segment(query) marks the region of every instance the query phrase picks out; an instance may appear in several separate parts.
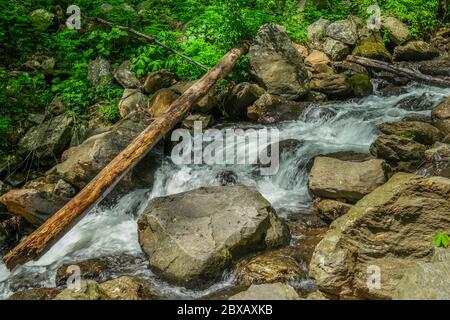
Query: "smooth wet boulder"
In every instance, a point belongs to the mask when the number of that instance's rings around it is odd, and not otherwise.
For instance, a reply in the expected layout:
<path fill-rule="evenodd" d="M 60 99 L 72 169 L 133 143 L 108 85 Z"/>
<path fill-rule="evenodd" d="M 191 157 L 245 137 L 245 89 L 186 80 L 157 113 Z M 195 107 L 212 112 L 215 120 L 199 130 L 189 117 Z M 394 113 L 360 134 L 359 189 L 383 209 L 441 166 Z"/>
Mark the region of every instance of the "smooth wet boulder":
<path fill-rule="evenodd" d="M 341 98 L 350 97 L 353 92 L 353 88 L 346 75 L 340 74 L 331 74 L 321 73 L 314 76 L 311 80 L 310 84 L 311 90 L 317 91 L 323 93 L 328 97 L 332 99 L 337 98 Z"/>
<path fill-rule="evenodd" d="M 411 39 L 411 34 L 407 25 L 402 22 L 398 19 L 394 17 L 383 16 L 381 20 L 382 24 L 382 28 L 384 28 L 388 33 L 390 40 L 396 45 L 400 45 Z"/>
<path fill-rule="evenodd" d="M 296 100 L 306 95 L 309 91 L 309 81 L 307 71 L 304 64 L 303 58 L 296 49 L 283 27 L 275 24 L 266 24 L 260 28 L 249 51 L 250 64 L 256 76 L 261 84 L 266 88 L 269 93 L 278 95 L 289 100 Z"/>
<path fill-rule="evenodd" d="M 383 133 L 387 135 L 396 135 L 401 137 L 408 138 L 419 143 L 427 145 L 431 145 L 438 141 L 442 140 L 444 136 L 437 128 L 430 124 L 424 122 L 416 121 L 397 121 L 399 122 L 384 123 L 378 126 L 378 129 Z"/>
<path fill-rule="evenodd" d="M 166 70 L 158 70 L 160 71 L 153 72 L 148 74 L 146 79 L 144 83 L 144 92 L 148 94 L 152 94 L 163 88 L 167 88 L 175 84 L 177 80 L 177 76 L 170 71 Z"/>
<path fill-rule="evenodd" d="M 350 53 L 350 49 L 348 45 L 344 44 L 344 43 L 328 37 L 322 45 L 322 48 L 325 54 L 326 54 L 330 57 L 332 61 L 340 61 L 345 59 Z"/>
<path fill-rule="evenodd" d="M 385 164 L 383 160 L 373 159 L 367 161 L 359 162 L 342 161 L 337 159 L 325 157 L 316 157 L 309 177 L 309 187 L 312 193 L 316 196 L 338 200 L 344 199 L 350 202 L 356 202 L 369 193 L 381 185 L 386 182 L 384 167 Z"/>
<path fill-rule="evenodd" d="M 54 288 L 36 288 L 32 289 L 28 289 L 14 293 L 7 299 L 12 300 L 25 300 L 29 301 L 40 300 L 53 300 L 60 292 L 58 289 Z"/>
<path fill-rule="evenodd" d="M 87 78 L 90 84 L 94 86 L 97 86 L 110 83 L 113 78 L 109 61 L 102 58 L 97 58 L 89 63 L 88 68 L 88 73 Z"/>
<path fill-rule="evenodd" d="M 141 132 L 153 121 L 141 113 L 134 112 L 114 125 L 109 131 L 93 136 L 86 140 L 81 144 L 65 151 L 62 157 L 63 162 L 52 168 L 49 172 L 59 176 L 66 181 L 80 190 L 89 182 Z M 117 191 L 128 191 L 139 186 L 144 186 L 148 187 L 152 184 L 153 178 L 153 169 L 160 159 L 159 149 L 154 149 L 151 153 L 136 166 L 118 185 L 115 189 Z"/>
<path fill-rule="evenodd" d="M 131 62 L 128 60 L 123 62 L 120 66 L 113 71 L 113 75 L 116 80 L 123 88 L 128 89 L 137 89 L 141 87 L 141 83 L 140 82 L 137 78 L 135 74 L 131 69 Z"/>
<path fill-rule="evenodd" d="M 153 96 L 148 103 L 148 109 L 153 118 L 160 117 L 164 115 L 169 109 L 172 103 L 178 99 L 179 95 L 172 90 L 167 88 L 165 88 L 157 91 Z"/>
<path fill-rule="evenodd" d="M 294 258 L 281 253 L 273 252 L 267 253 L 249 260 L 244 260 L 237 265 L 236 276 L 236 280 L 240 285 L 249 286 L 253 284 L 270 283 L 282 282 L 283 283 L 290 281 L 300 281 L 304 276 L 304 272 L 297 261 Z"/>
<path fill-rule="evenodd" d="M 450 98 L 448 98 L 432 110 L 432 115 L 433 125 L 441 130 L 441 132 L 445 135 L 446 135 L 450 134 Z"/>
<path fill-rule="evenodd" d="M 265 124 L 271 124 L 282 121 L 291 120 L 296 120 L 305 109 L 312 104 L 308 102 L 296 102 L 287 100 L 271 94 L 265 93 L 251 106 L 247 110 L 247 117 L 260 123 Z"/>
<path fill-rule="evenodd" d="M 229 298 L 229 300 L 250 300 L 254 301 L 275 300 L 300 300 L 300 297 L 297 293 L 294 288 L 289 285 L 280 283 L 274 283 L 272 284 L 267 284 L 253 285 L 248 289 Z"/>
<path fill-rule="evenodd" d="M 224 110 L 227 116 L 233 119 L 239 120 L 247 118 L 247 110 L 259 97 L 265 93 L 264 89 L 257 85 L 250 83 L 244 82 L 238 84 L 234 86 L 232 90 L 225 100 L 224 105 Z"/>
<path fill-rule="evenodd" d="M 346 44 L 351 45 L 355 45 L 358 39 L 358 35 L 357 26 L 355 22 L 350 20 L 341 20 L 332 23 L 327 26 L 326 31 L 326 35 L 331 38 Z"/>
<path fill-rule="evenodd" d="M 38 9 L 31 12 L 28 16 L 28 20 L 35 29 L 39 31 L 44 31 L 48 29 L 53 23 L 55 15 L 52 13 L 44 9 Z"/>
<path fill-rule="evenodd" d="M 278 247 L 289 242 L 289 232 L 285 224 L 278 219 L 275 211 L 267 200 L 257 191 L 243 186 L 227 186 L 203 188 L 165 197 L 153 199 L 138 220 L 139 243 L 148 257 L 151 268 L 165 279 L 174 283 L 189 287 L 203 287 L 219 277 L 232 261 L 246 253 L 252 252 L 266 248 Z"/>
<path fill-rule="evenodd" d="M 390 62 L 392 60 L 392 56 L 388 50 L 386 48 L 382 42 L 375 42 L 367 41 L 358 46 L 353 50 L 352 55 L 357 56 L 378 60 Z"/>
<path fill-rule="evenodd" d="M 123 118 L 127 117 L 131 113 L 136 111 L 141 112 L 149 108 L 149 100 L 147 96 L 143 94 L 140 90 L 136 89 L 125 89 L 122 96 L 121 100 L 119 102 L 118 107 L 120 115 Z"/>
<path fill-rule="evenodd" d="M 316 210 L 318 216 L 324 221 L 328 223 L 332 222 L 338 218 L 344 215 L 351 209 L 352 205 L 350 204 L 339 201 L 328 199 L 316 199 L 314 202 L 314 207 Z"/>
<path fill-rule="evenodd" d="M 413 61 L 430 60 L 434 58 L 439 56 L 439 50 L 435 46 L 430 44 L 423 41 L 410 41 L 404 45 L 398 46 L 394 49 L 394 60 L 399 61 Z"/>
<path fill-rule="evenodd" d="M 34 155 L 31 157 L 42 164 L 47 164 L 55 161 L 60 154 L 69 144 L 72 134 L 72 125 L 73 119 L 66 114 L 62 114 L 46 121 L 39 125 L 32 127 L 19 142 L 18 147 L 18 151 L 19 155 L 27 156 L 32 153 Z"/>
<path fill-rule="evenodd" d="M 76 190 L 68 183 L 56 176 L 49 175 L 29 182 L 22 189 L 16 190 L 12 190 L 0 197 L 0 202 L 7 207 L 9 212 L 22 217 L 32 224 L 36 226 L 40 225 L 64 205 L 76 194 Z"/>
<path fill-rule="evenodd" d="M 317 246 L 310 264 L 310 275 L 315 278 L 321 291 L 343 298 L 352 297 L 375 299 L 392 299 L 406 268 L 417 262 L 430 262 L 434 254 L 433 235 L 442 230 L 450 230 L 450 180 L 441 177 L 425 178 L 410 174 L 397 173 L 388 182 L 362 199 L 345 215 L 335 221 L 323 239 Z M 381 274 L 381 287 L 367 285 L 376 270 Z"/>

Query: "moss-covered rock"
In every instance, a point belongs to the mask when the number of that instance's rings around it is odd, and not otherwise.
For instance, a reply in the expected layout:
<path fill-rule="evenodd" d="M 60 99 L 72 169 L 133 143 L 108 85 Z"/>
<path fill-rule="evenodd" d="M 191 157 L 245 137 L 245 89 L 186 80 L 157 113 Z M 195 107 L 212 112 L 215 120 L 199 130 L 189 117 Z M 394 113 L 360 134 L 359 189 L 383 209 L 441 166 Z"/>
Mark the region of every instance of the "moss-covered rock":
<path fill-rule="evenodd" d="M 392 60 L 392 56 L 388 50 L 386 48 L 383 43 L 379 42 L 373 42 L 367 41 L 358 46 L 354 49 L 352 54 L 355 56 L 359 56 L 388 62 Z"/>
<path fill-rule="evenodd" d="M 28 15 L 28 19 L 31 24 L 32 24 L 34 28 L 40 31 L 44 31 L 50 27 L 53 24 L 54 14 L 44 9 L 37 9 L 32 12 Z"/>
<path fill-rule="evenodd" d="M 367 96 L 373 93 L 373 86 L 368 75 L 369 74 L 356 74 L 349 77 L 349 81 L 353 89 L 354 95 L 357 97 L 362 97 Z"/>

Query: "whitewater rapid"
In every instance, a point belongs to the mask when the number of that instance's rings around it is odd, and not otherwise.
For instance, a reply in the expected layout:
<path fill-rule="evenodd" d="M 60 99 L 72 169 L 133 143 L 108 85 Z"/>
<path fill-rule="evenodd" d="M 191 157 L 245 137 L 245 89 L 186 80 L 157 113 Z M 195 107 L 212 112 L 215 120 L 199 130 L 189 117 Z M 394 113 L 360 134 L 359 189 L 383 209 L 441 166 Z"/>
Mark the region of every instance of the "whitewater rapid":
<path fill-rule="evenodd" d="M 396 107 L 399 101 L 408 97 L 419 97 L 425 93 L 435 105 L 450 95 L 450 89 L 446 89 L 415 85 L 406 88 L 407 92 L 398 96 L 384 97 L 376 94 L 359 100 L 315 105 L 304 111 L 298 120 L 280 123 L 275 126 L 280 131 L 280 141 L 294 139 L 302 141 L 301 146 L 293 153 L 282 155 L 278 173 L 274 176 L 258 176 L 254 174 L 254 167 L 242 165 L 222 166 L 192 165 L 176 166 L 166 159 L 156 172 L 152 189 L 134 191 L 124 196 L 114 207 L 106 209 L 99 207 L 93 209 L 84 218 L 38 261 L 28 263 L 10 272 L 0 262 L 0 298 L 5 299 L 14 292 L 33 287 L 54 287 L 56 269 L 62 264 L 90 258 L 120 254 L 137 255 L 142 254 L 138 241 L 136 219 L 145 208 L 149 200 L 156 197 L 179 193 L 205 186 L 219 185 L 215 175 L 224 170 L 232 170 L 238 177 L 239 183 L 257 188 L 272 204 L 280 215 L 285 216 L 307 211 L 312 201 L 307 186 L 307 165 L 314 156 L 341 151 L 352 151 L 368 153 L 370 145 L 380 133 L 375 128 L 380 123 L 399 120 L 408 115 L 414 114 L 429 116 L 431 110 L 419 111 L 408 111 Z M 199 292 L 171 286 L 160 280 L 150 272 L 145 264 L 133 266 L 135 274 L 145 277 L 163 293 L 173 297 L 181 297 L 196 298 L 233 284 L 232 274 L 225 275 L 223 280 L 207 290 Z M 238 152 L 245 146 L 237 146 Z"/>

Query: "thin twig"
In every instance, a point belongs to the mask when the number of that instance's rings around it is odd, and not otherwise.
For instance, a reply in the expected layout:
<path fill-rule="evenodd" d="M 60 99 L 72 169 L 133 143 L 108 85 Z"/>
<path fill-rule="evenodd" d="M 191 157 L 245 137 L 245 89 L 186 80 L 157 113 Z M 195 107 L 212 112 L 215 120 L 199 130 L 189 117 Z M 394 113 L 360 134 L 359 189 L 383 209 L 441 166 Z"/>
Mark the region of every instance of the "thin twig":
<path fill-rule="evenodd" d="M 103 19 L 99 18 L 94 19 L 100 23 L 110 26 L 110 27 L 114 27 L 127 32 L 138 36 L 148 41 L 149 43 L 156 44 L 172 52 L 193 64 L 194 64 L 199 67 L 206 71 L 210 70 L 209 69 L 208 67 L 200 63 L 195 61 L 191 58 L 185 55 L 170 47 L 164 43 L 148 35 L 133 29 L 129 27 L 118 25 L 115 24 Z"/>

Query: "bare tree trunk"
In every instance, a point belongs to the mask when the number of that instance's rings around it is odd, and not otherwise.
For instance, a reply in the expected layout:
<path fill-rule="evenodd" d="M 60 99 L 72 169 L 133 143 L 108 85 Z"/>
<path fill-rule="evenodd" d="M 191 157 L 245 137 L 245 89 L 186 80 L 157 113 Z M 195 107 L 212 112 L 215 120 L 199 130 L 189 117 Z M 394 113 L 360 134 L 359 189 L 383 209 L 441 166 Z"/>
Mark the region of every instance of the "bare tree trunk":
<path fill-rule="evenodd" d="M 85 213 L 107 195 L 126 173 L 136 165 L 157 143 L 165 135 L 177 124 L 196 102 L 206 95 L 217 81 L 227 76 L 238 60 L 248 49 L 248 44 L 244 44 L 239 47 L 233 49 L 224 56 L 221 61 L 173 103 L 167 113 L 162 117 L 158 118 L 137 137 L 114 159 L 77 195 L 22 242 L 5 255 L 3 259 L 7 267 L 11 269 L 18 265 L 38 258 L 43 254 L 81 219 Z"/>
<path fill-rule="evenodd" d="M 439 78 L 425 75 L 418 71 L 408 68 L 401 67 L 385 62 L 367 58 L 354 56 L 348 56 L 347 61 L 359 64 L 363 66 L 376 69 L 390 72 L 407 78 L 418 82 L 423 83 L 430 85 L 442 87 L 450 87 L 450 80 L 448 79 Z"/>

